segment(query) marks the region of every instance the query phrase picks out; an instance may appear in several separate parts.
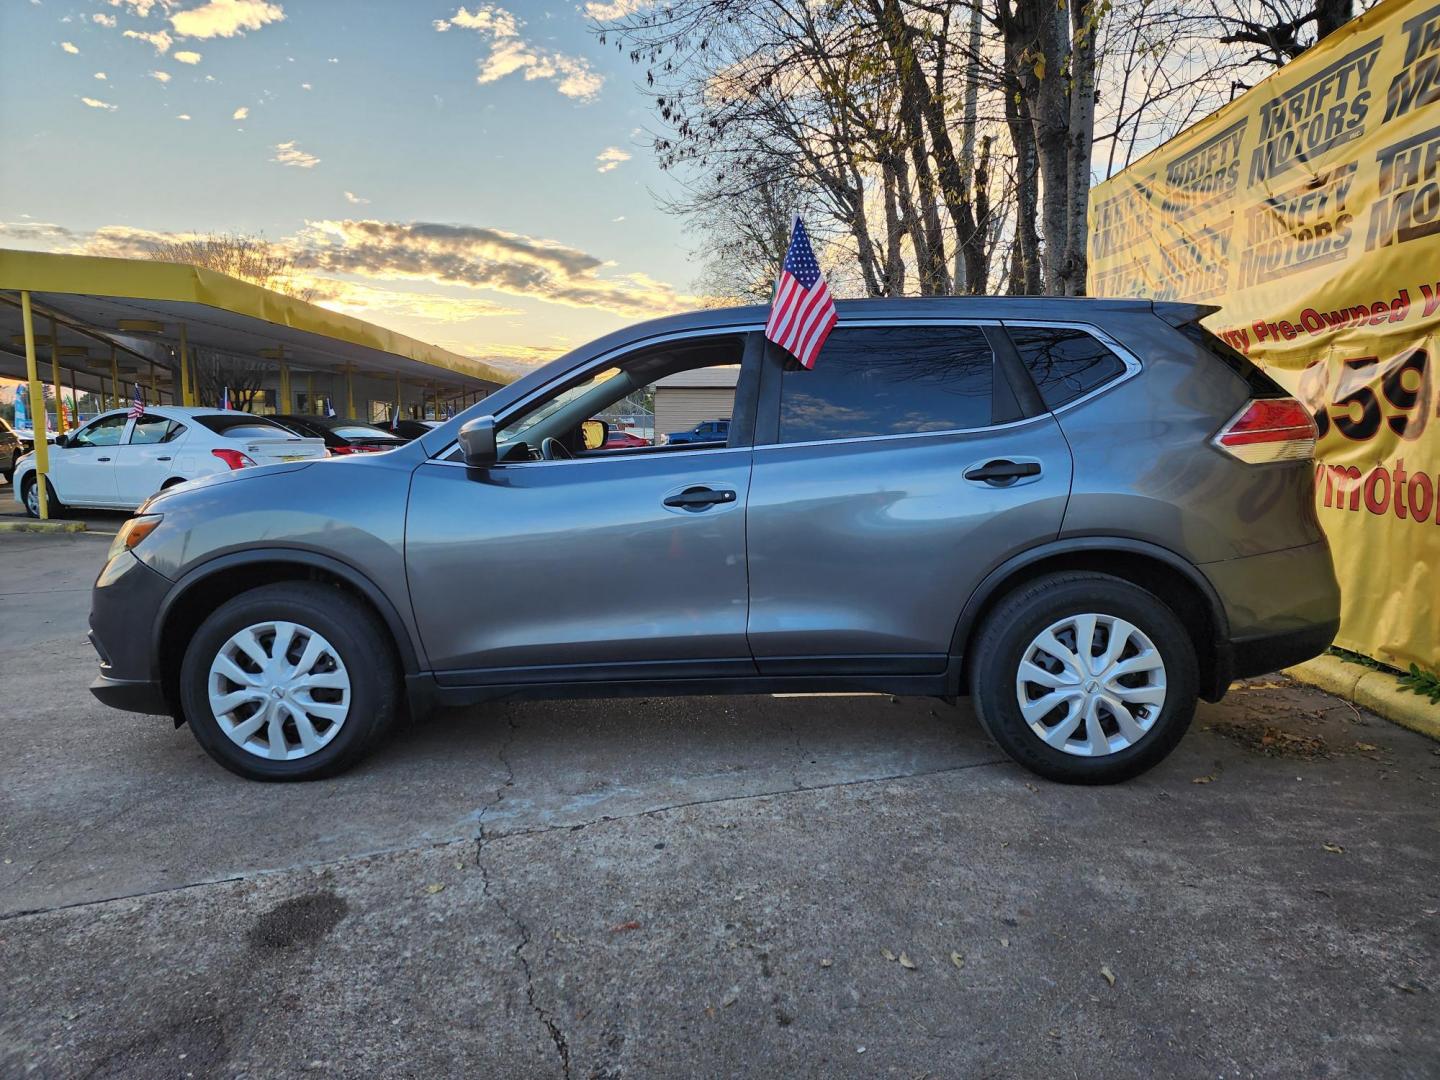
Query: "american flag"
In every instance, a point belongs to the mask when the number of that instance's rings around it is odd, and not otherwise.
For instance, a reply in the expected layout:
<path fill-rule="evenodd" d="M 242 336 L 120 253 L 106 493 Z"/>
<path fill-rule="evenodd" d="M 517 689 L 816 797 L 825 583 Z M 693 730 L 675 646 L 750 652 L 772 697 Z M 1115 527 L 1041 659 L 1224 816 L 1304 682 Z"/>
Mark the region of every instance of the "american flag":
<path fill-rule="evenodd" d="M 231 410 L 231 406 L 228 384 L 223 389 L 220 405 L 221 410 Z"/>
<path fill-rule="evenodd" d="M 127 416 L 128 419 L 136 420 L 140 418 L 144 411 L 144 404 L 142 391 L 140 383 L 136 382 L 134 385 L 134 392 L 132 400 Z"/>
<path fill-rule="evenodd" d="M 812 369 L 825 340 L 838 321 L 838 312 L 814 255 L 806 229 L 797 214 L 793 224 L 790 244 L 778 279 L 770 316 L 765 329 L 765 337 L 796 357 L 805 368 Z"/>

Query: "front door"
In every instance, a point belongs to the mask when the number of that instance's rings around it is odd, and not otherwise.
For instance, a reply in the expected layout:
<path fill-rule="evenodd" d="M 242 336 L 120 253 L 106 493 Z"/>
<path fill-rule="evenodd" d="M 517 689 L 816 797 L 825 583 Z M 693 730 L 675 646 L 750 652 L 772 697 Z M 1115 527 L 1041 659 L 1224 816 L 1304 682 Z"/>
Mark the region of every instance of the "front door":
<path fill-rule="evenodd" d="M 120 412 L 98 418 L 69 436 L 65 446 L 53 448 L 51 452 L 52 482 L 61 501 L 81 506 L 107 507 L 115 505 L 116 495 L 114 468 L 115 455 L 128 419 L 126 413 Z"/>
<path fill-rule="evenodd" d="M 995 359 L 986 327 L 980 325 L 846 326 L 842 323 L 826 343 L 813 370 L 806 371 L 773 349 L 762 392 L 748 517 L 750 585 L 749 642 L 761 674 L 825 672 L 926 673 L 944 670 L 961 609 L 980 579 L 1008 555 L 1057 536 L 1070 487 L 1072 458 L 1055 420 L 1047 413 L 1025 419 Z"/>
<path fill-rule="evenodd" d="M 712 448 L 642 447 L 586 451 L 569 433 L 580 420 L 622 403 L 646 400 L 647 386 L 681 360 L 658 347 L 614 362 L 576 386 L 570 377 L 544 396 L 499 419 L 503 462 L 484 469 L 469 468 L 457 458 L 429 460 L 414 473 L 407 516 L 406 559 L 415 615 L 429 660 L 444 683 L 465 684 L 709 676 L 755 673 L 746 644 L 747 597 L 745 515 L 752 451 L 735 424 L 731 444 Z M 689 341 L 686 349 L 712 349 L 712 359 L 738 382 L 744 335 L 732 335 L 709 345 Z M 746 364 L 759 365 L 758 346 Z"/>

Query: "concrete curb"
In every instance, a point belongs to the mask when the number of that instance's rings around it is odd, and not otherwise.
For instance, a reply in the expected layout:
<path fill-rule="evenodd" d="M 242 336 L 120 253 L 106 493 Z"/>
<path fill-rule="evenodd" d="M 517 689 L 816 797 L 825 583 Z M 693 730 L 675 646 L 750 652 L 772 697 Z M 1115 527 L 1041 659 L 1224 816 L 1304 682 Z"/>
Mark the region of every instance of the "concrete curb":
<path fill-rule="evenodd" d="M 1397 677 L 1389 673 L 1346 662 L 1332 655 L 1324 655 L 1287 669 L 1284 673 L 1301 682 L 1321 688 L 1365 708 L 1394 723 L 1440 741 L 1440 705 L 1431 704 L 1428 699 L 1399 688 Z"/>
<path fill-rule="evenodd" d="M 0 521 L 0 532 L 51 533 L 74 533 L 86 530 L 86 524 L 81 521 L 49 520 L 27 519 L 20 520 Z"/>

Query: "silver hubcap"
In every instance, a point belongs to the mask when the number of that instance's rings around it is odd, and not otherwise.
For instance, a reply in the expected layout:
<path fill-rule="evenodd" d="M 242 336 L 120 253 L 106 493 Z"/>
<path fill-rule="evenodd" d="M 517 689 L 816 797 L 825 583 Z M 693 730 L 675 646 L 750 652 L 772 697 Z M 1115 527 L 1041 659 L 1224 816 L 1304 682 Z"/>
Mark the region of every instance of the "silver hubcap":
<path fill-rule="evenodd" d="M 39 510 L 39 486 L 38 481 L 32 481 L 28 486 L 25 495 L 25 503 L 28 510 L 34 515 L 38 516 Z"/>
<path fill-rule="evenodd" d="M 1022 716 L 1036 736 L 1053 748 L 1078 756 L 1093 757 L 1116 753 L 1134 745 L 1147 734 L 1162 711 L 1166 692 L 1164 659 L 1149 638 L 1134 625 L 1116 617 L 1092 613 L 1066 617 L 1041 632 L 1024 651 L 1016 678 L 1016 693 Z"/>
<path fill-rule="evenodd" d="M 334 739 L 342 727 L 350 707 L 351 685 L 347 670 L 336 649 L 319 633 L 293 622 L 277 621 L 254 624 L 236 633 L 225 642 L 210 665 L 207 684 L 210 706 L 220 728 L 230 740 L 251 754 L 271 760 L 293 760 L 314 754 Z"/>

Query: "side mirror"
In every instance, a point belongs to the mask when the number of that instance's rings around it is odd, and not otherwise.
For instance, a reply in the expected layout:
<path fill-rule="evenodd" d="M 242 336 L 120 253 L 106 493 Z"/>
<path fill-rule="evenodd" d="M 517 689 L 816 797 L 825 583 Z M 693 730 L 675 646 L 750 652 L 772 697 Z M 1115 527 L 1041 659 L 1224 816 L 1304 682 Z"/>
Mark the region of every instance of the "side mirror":
<path fill-rule="evenodd" d="M 466 464 L 473 467 L 486 467 L 494 464 L 497 459 L 497 448 L 495 426 L 495 418 L 491 416 L 483 416 L 467 422 L 459 431 L 458 438 Z"/>
<path fill-rule="evenodd" d="M 605 445 L 609 432 L 609 426 L 607 422 L 595 418 L 582 422 L 581 426 L 582 446 L 587 451 L 600 449 Z"/>
<path fill-rule="evenodd" d="M 52 446 L 59 448 L 65 448 L 69 446 L 69 439 L 67 435 L 63 434 L 58 434 L 50 441 Z"/>

